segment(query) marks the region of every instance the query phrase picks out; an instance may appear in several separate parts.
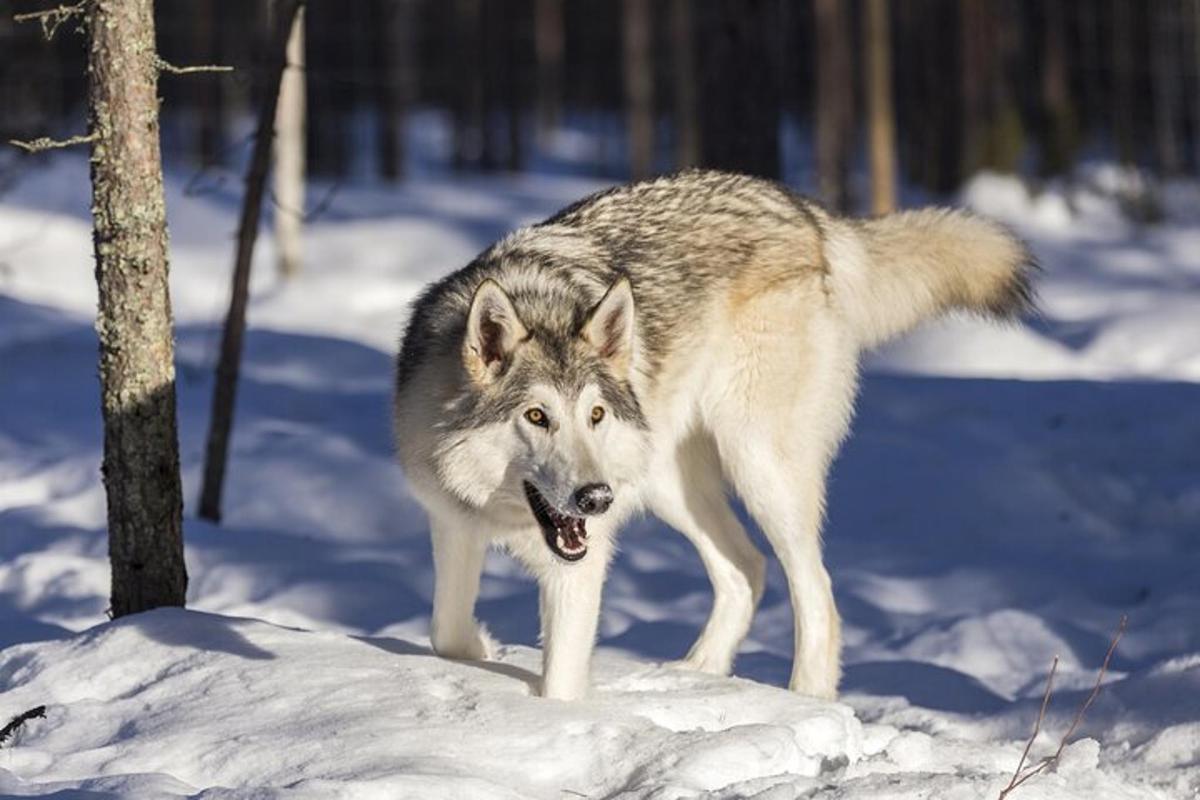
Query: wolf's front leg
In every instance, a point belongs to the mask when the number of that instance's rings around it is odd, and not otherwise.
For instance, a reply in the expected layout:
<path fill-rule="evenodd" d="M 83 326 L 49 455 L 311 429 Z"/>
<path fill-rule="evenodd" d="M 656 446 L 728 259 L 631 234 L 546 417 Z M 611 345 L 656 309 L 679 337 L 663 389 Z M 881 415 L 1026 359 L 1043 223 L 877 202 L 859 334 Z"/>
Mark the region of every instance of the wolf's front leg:
<path fill-rule="evenodd" d="M 494 656 L 495 646 L 487 632 L 474 618 L 474 609 L 478 594 L 481 574 L 488 544 L 486 539 L 460 521 L 431 517 L 431 527 L 435 581 L 431 635 L 432 648 L 443 657 L 458 659 L 485 660 Z"/>
<path fill-rule="evenodd" d="M 594 545 L 582 562 L 574 564 L 555 564 L 541 571 L 539 579 L 543 653 L 543 673 L 542 696 L 562 700 L 578 699 L 587 693 L 590 664 L 600 613 L 602 588 L 607 568 L 608 555 Z"/>

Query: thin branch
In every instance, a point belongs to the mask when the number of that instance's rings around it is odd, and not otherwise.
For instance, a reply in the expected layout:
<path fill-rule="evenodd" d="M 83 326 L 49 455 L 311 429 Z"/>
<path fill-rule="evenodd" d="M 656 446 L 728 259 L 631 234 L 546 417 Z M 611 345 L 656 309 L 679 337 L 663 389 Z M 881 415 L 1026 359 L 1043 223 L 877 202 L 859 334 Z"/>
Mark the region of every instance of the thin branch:
<path fill-rule="evenodd" d="M 155 56 L 155 66 L 159 71 L 179 75 L 209 72 L 214 72 L 221 73 L 234 71 L 234 66 L 216 65 L 205 65 L 185 66 L 183 67 L 175 65 L 158 56 Z"/>
<path fill-rule="evenodd" d="M 38 153 L 54 149 L 59 149 L 92 142 L 96 140 L 96 135 L 92 133 L 85 135 L 77 135 L 65 140 L 54 140 L 47 137 L 42 137 L 31 141 L 9 140 L 8 143 L 22 149 L 31 154 Z"/>
<path fill-rule="evenodd" d="M 32 719 L 45 717 L 46 705 L 33 708 L 18 715 L 0 730 L 0 744 L 2 744 L 22 726 L 28 721 Z"/>
<path fill-rule="evenodd" d="M 44 36 L 47 41 L 51 40 L 61 25 L 74 17 L 85 15 L 87 8 L 88 0 L 79 0 L 81 1 L 70 5 L 61 5 L 53 8 L 40 11 L 17 14 L 13 16 L 14 22 L 20 23 L 30 21 L 36 21 L 40 22 Z"/>
<path fill-rule="evenodd" d="M 1119 642 L 1125 633 L 1127 625 L 1127 615 L 1122 615 L 1116 632 L 1103 661 L 1092 690 L 1084 703 L 1079 709 L 1068 730 L 1061 741 L 1058 749 L 1050 760 L 1053 762 L 1057 762 L 1068 742 L 1082 721 L 1085 715 L 1097 697 L 1112 657 Z"/>
<path fill-rule="evenodd" d="M 1113 654 L 1127 627 L 1127 615 L 1122 615 L 1119 624 L 1103 661 L 1092 690 L 1077 712 L 1071 724 L 1061 740 L 1054 754 L 1044 758 L 1037 764 L 1031 767 L 1022 774 L 1022 769 L 1035 739 L 1040 731 L 1046 712 L 1050 696 L 1053 679 L 1058 663 L 1058 656 L 1054 658 L 1048 679 L 1039 714 L 1035 724 L 1033 733 L 1026 745 L 1017 768 L 1010 782 L 999 794 L 999 800 L 1005 800 L 1008 794 L 1026 781 L 1057 764 L 1061 756 L 1088 710 L 1097 698 Z"/>
<path fill-rule="evenodd" d="M 1057 654 L 1053 659 L 1047 680 L 1040 709 L 1031 734 L 1024 747 L 1020 760 L 1009 784 L 1000 794 L 999 800 L 1004 800 L 1008 793 L 1018 786 L 1023 780 L 1019 780 L 1031 748 L 1040 732 L 1045 717 L 1052 691 L 1053 682 L 1059 662 Z"/>

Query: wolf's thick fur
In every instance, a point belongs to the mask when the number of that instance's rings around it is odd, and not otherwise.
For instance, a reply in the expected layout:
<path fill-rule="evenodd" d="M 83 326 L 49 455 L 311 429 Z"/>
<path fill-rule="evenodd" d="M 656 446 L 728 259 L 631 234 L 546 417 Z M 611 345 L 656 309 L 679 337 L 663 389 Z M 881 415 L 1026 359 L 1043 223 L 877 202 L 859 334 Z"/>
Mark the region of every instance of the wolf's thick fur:
<path fill-rule="evenodd" d="M 831 698 L 839 681 L 840 626 L 820 548 L 825 476 L 851 418 L 860 352 L 945 311 L 962 309 L 1004 318 L 1029 305 L 1032 259 L 1020 241 L 992 222 L 959 211 L 923 210 L 864 221 L 838 218 L 770 181 L 716 172 L 692 171 L 604 191 L 572 205 L 544 223 L 516 231 L 478 256 L 470 265 L 433 285 L 417 300 L 399 357 L 395 412 L 398 451 L 413 491 L 430 513 L 436 578 L 431 636 L 436 651 L 449 657 L 487 658 L 492 644 L 473 616 L 484 552 L 492 542 L 507 547 L 539 580 L 544 651 L 543 694 L 570 699 L 585 693 L 603 580 L 617 530 L 629 514 L 644 507 L 694 542 L 716 593 L 711 616 L 684 662 L 705 672 L 728 673 L 763 589 L 764 561 L 727 503 L 726 488 L 731 486 L 764 533 L 786 572 L 796 623 L 791 688 Z M 606 511 L 581 500 L 580 486 L 606 489 Z M 572 564 L 578 542 L 569 538 L 572 524 L 586 525 L 586 556 Z M 552 508 L 554 523 L 535 517 L 534 507 Z"/>

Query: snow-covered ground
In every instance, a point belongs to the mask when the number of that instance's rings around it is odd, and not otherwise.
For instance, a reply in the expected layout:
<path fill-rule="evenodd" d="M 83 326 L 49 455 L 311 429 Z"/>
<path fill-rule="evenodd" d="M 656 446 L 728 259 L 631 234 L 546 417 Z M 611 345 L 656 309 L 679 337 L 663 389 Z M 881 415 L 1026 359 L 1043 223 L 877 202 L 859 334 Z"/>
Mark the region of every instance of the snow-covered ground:
<path fill-rule="evenodd" d="M 529 797 L 994 798 L 1008 781 L 1036 715 L 1051 658 L 1061 657 L 1055 693 L 1033 758 L 1051 753 L 1090 688 L 1121 613 L 1130 620 L 1098 698 L 1057 770 L 1024 783 L 1011 798 L 1185 798 L 1200 795 L 1200 246 L 1200 188 L 1167 186 L 1163 224 L 1137 229 L 1116 210 L 1120 173 L 1096 167 L 1071 188 L 1054 186 L 1033 198 L 1014 180 L 981 175 L 965 189 L 963 201 L 1012 225 L 1031 241 L 1044 266 L 1041 318 L 1003 329 L 964 319 L 931 326 L 871 358 L 854 430 L 832 477 L 826 548 L 847 632 L 842 702 L 822 704 L 785 692 L 792 632 L 786 591 L 776 567 L 733 679 L 707 678 L 662 665 L 684 654 L 706 616 L 711 594 L 691 546 L 652 519 L 628 530 L 607 588 L 593 696 L 573 705 L 534 698 L 537 619 L 534 585 L 501 553 L 489 560 L 479 613 L 506 648 L 493 664 L 453 663 L 431 656 L 426 635 L 432 572 L 424 519 L 390 456 L 388 405 L 392 351 L 413 293 L 515 225 L 542 217 L 600 184 L 573 177 L 417 178 L 397 188 L 343 187 L 308 232 L 306 272 L 287 286 L 276 283 L 269 239 L 260 248 L 222 527 L 186 519 L 191 606 L 106 623 L 107 584 L 86 163 L 65 155 L 27 171 L 0 206 L 0 724 L 36 705 L 48 707 L 0 747 L 0 794 L 78 797 Z M 231 262 L 237 198 L 231 189 L 189 195 L 184 173 L 168 180 L 185 499 L 196 498 L 212 371 Z"/>

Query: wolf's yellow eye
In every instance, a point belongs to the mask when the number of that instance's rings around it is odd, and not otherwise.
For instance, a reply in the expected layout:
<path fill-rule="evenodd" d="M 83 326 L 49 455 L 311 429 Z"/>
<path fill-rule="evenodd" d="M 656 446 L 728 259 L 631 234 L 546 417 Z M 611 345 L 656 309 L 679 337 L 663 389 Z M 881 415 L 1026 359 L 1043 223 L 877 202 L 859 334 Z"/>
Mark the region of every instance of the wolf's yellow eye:
<path fill-rule="evenodd" d="M 593 425 L 597 424 L 603 420 L 606 414 L 605 409 L 599 406 L 595 406 L 591 411 L 590 418 Z"/>
<path fill-rule="evenodd" d="M 547 428 L 549 423 L 548 418 L 544 412 L 538 408 L 529 408 L 524 415 L 525 419 L 532 424 L 540 427 Z"/>

